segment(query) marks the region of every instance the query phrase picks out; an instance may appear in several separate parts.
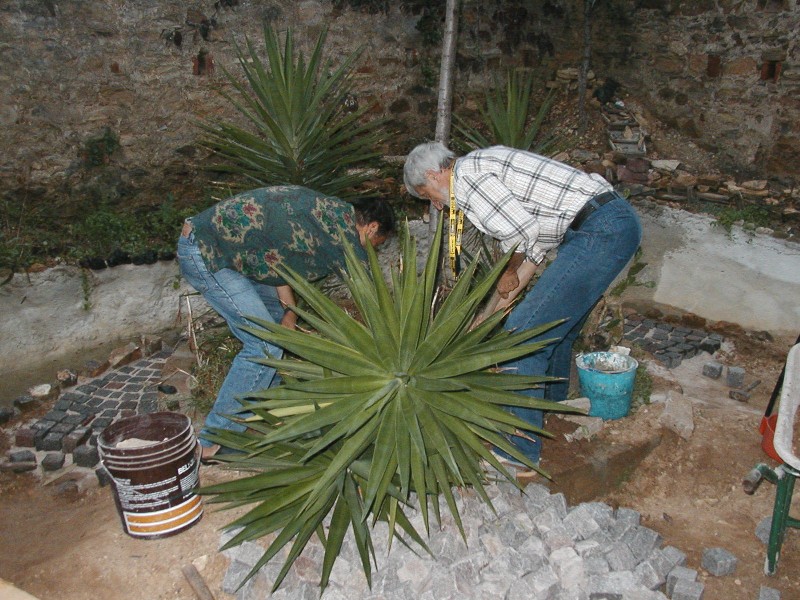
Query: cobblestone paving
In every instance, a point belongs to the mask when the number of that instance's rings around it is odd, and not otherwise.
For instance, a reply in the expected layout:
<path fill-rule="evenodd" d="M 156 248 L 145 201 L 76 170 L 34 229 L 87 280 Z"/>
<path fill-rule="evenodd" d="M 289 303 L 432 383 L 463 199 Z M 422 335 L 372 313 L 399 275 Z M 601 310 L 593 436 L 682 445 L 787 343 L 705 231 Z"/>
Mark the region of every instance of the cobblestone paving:
<path fill-rule="evenodd" d="M 681 364 L 682 360 L 691 358 L 701 352 L 706 352 L 713 355 L 720 348 L 724 338 L 721 334 L 707 332 L 699 329 L 677 326 L 664 322 L 657 321 L 638 315 L 631 315 L 625 318 L 623 338 L 627 341 L 638 346 L 653 355 L 655 359 L 667 368 L 674 368 Z"/>
<path fill-rule="evenodd" d="M 73 454 L 73 463 L 79 466 L 94 467 L 98 461 L 96 446 L 99 433 L 113 422 L 126 417 L 155 412 L 159 409 L 159 394 L 158 387 L 162 379 L 162 369 L 171 352 L 163 350 L 149 356 L 84 381 L 60 394 L 51 410 L 35 421 L 20 428 L 15 432 L 14 441 L 17 448 L 33 448 L 37 451 L 60 452 L 66 455 Z M 19 462 L 27 462 L 24 457 Z"/>

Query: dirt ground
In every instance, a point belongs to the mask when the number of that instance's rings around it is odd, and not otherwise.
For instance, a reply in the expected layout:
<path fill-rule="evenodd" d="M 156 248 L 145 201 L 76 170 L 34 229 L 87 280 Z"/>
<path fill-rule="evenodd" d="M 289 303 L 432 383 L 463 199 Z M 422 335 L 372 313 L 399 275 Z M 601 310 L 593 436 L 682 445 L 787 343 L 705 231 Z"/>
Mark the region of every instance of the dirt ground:
<path fill-rule="evenodd" d="M 688 555 L 688 566 L 698 570 L 705 585 L 705 600 L 758 597 L 762 584 L 780 590 L 783 599 L 800 598 L 800 532 L 789 528 L 776 576 L 767 578 L 763 572 L 767 548 L 753 535 L 757 524 L 772 512 L 775 487 L 765 481 L 752 497 L 742 492 L 741 479 L 759 462 L 775 464 L 762 453 L 758 425 L 792 340 L 770 340 L 766 336 L 741 333 L 723 358 L 729 364 L 746 365 L 748 376 L 763 379 L 748 404 L 728 400 L 725 384 L 699 375 L 708 355 L 701 355 L 671 371 L 656 369 L 653 373 L 653 394 L 679 389 L 694 400 L 695 431 L 688 441 L 668 432 L 662 434 L 660 443 L 618 488 L 602 494 L 598 500 L 640 511 L 644 524 L 662 534 L 665 545 L 674 545 Z M 4 543 L 0 559 L 0 577 L 42 600 L 125 599 L 129 600 L 192 599 L 196 596 L 180 570 L 185 564 L 194 564 L 217 600 L 232 599 L 220 589 L 229 560 L 217 552 L 221 527 L 233 519 L 233 513 L 207 504 L 204 518 L 192 528 L 163 540 L 138 540 L 123 533 L 109 487 L 91 489 L 77 496 L 57 496 L 33 476 L 2 473 L 0 480 L 0 534 Z M 638 436 L 643 428 L 659 429 L 660 404 L 652 404 L 621 420 L 610 422 L 597 438 L 580 446 L 583 453 L 605 444 L 624 443 L 626 438 Z M 704 548 L 723 547 L 739 558 L 734 575 L 713 578 L 700 567 Z M 558 439 L 545 447 L 545 467 L 550 463 L 570 460 L 571 447 Z M 202 467 L 201 482 L 207 485 L 231 476 L 218 467 Z M 794 516 L 800 502 L 796 496 Z"/>

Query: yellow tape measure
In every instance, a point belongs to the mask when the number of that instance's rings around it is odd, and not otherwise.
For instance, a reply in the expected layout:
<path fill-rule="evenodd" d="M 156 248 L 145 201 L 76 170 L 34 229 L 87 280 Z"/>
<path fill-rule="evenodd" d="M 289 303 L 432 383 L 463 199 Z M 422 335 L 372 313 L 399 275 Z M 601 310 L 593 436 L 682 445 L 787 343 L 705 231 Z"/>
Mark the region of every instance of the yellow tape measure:
<path fill-rule="evenodd" d="M 461 251 L 464 216 L 463 211 L 457 210 L 454 191 L 454 165 L 451 169 L 449 181 L 449 253 L 451 270 L 455 278 L 458 276 L 458 267 L 457 258 Z"/>

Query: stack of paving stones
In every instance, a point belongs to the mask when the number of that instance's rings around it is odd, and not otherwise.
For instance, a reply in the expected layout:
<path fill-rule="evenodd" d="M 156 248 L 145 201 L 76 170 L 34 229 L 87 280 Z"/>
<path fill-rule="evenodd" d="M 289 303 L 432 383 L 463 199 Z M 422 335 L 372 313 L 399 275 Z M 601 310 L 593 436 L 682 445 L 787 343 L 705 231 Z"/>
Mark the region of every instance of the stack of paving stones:
<path fill-rule="evenodd" d="M 59 393 L 59 386 L 54 387 L 55 399 L 52 409 L 41 417 L 16 429 L 13 435 L 14 447 L 8 453 L 8 461 L 2 466 L 7 470 L 18 472 L 34 471 L 39 465 L 45 471 L 55 471 L 71 465 L 93 469 L 101 486 L 108 482 L 103 468 L 98 466 L 99 460 L 97 441 L 99 434 L 112 423 L 125 417 L 156 412 L 159 408 L 159 388 L 165 363 L 172 353 L 169 349 L 163 349 L 159 339 L 156 351 L 142 358 L 142 347 L 134 346 L 116 357 L 118 367 L 104 371 L 108 364 L 93 361 L 85 367 L 97 375 L 65 379 L 75 381 L 80 384 L 68 387 L 63 380 L 60 387 L 67 388 Z M 14 406 L 20 409 L 35 402 L 31 396 L 23 396 L 14 400 Z M 38 464 L 36 452 L 45 454 Z"/>
<path fill-rule="evenodd" d="M 719 349 L 724 340 L 723 336 L 717 333 L 709 333 L 699 329 L 677 326 L 671 324 L 650 319 L 634 314 L 625 317 L 623 329 L 623 338 L 631 343 L 652 354 L 656 360 L 669 369 L 679 366 L 683 359 L 690 359 L 703 351 L 713 355 Z"/>
<path fill-rule="evenodd" d="M 353 536 L 349 530 L 321 600 L 441 600 L 445 599 L 572 600 L 626 599 L 635 600 L 701 600 L 705 588 L 696 570 L 688 567 L 686 554 L 674 546 L 665 546 L 659 533 L 640 524 L 640 513 L 628 508 L 613 508 L 602 502 L 586 502 L 570 508 L 562 493 L 551 494 L 548 488 L 535 482 L 527 486 L 523 495 L 506 481 L 487 486 L 496 514 L 472 492 L 455 493 L 467 540 L 466 546 L 446 505 L 441 501 L 442 528 L 433 526 L 428 542 L 433 557 L 410 542 L 410 548 L 396 541 L 388 552 L 386 523 L 378 523 L 371 532 L 378 565 L 373 571 L 371 589 L 367 584 Z M 223 551 L 230 561 L 221 589 L 238 600 L 275 599 L 310 600 L 319 598 L 319 580 L 324 549 L 314 536 L 299 557 L 276 592 L 269 595 L 289 551 L 286 547 L 242 586 L 242 581 L 263 555 L 266 546 L 252 540 Z M 734 572 L 736 559 L 722 548 L 707 550 L 702 566 L 710 575 L 724 576 Z M 425 532 L 421 514 L 413 509 L 406 511 L 418 531 Z M 221 544 L 227 543 L 239 530 L 222 533 Z"/>

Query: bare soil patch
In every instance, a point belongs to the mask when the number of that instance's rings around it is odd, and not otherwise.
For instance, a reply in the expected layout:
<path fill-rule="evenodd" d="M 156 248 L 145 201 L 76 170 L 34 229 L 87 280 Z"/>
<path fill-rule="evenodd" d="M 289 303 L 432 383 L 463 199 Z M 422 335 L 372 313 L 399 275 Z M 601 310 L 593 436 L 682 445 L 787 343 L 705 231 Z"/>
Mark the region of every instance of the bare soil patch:
<path fill-rule="evenodd" d="M 679 390 L 695 400 L 695 430 L 689 441 L 665 431 L 659 444 L 618 488 L 596 499 L 640 511 L 643 523 L 663 535 L 665 545 L 673 545 L 687 554 L 689 567 L 699 570 L 706 587 L 705 600 L 758 597 L 761 585 L 779 589 L 783 598 L 800 598 L 800 531 L 788 529 L 776 576 L 766 577 L 763 570 L 767 547 L 754 535 L 757 524 L 772 513 L 775 487 L 765 481 L 752 497 L 742 491 L 741 480 L 759 461 L 774 465 L 761 451 L 758 425 L 792 341 L 772 340 L 767 336 L 733 330 L 728 333 L 733 341 L 724 360 L 746 367 L 748 374 L 763 380 L 748 404 L 727 400 L 726 384 L 700 376 L 696 359 L 671 371 L 656 371 L 653 393 Z M 194 595 L 180 568 L 192 562 L 218 600 L 233 598 L 220 590 L 229 559 L 218 553 L 221 527 L 231 521 L 237 511 L 223 511 L 207 503 L 205 516 L 195 527 L 163 540 L 137 540 L 123 533 L 109 487 L 97 488 L 75 496 L 57 496 L 33 476 L 2 473 L 0 477 L 0 527 L 4 546 L 0 561 L 0 577 L 43 600 L 83 600 L 87 598 L 124 598 L 128 600 L 193 599 Z M 570 461 L 575 452 L 588 452 L 641 435 L 642 428 L 657 428 L 661 406 L 653 403 L 627 418 L 612 422 L 595 439 L 575 445 L 567 444 L 555 423 L 551 423 L 557 439 L 545 444 L 545 466 Z M 704 548 L 723 547 L 739 558 L 735 574 L 724 577 L 711 577 L 700 568 Z M 207 485 L 237 475 L 215 467 L 202 467 L 201 482 Z M 800 501 L 796 496 L 792 515 L 800 512 Z"/>

